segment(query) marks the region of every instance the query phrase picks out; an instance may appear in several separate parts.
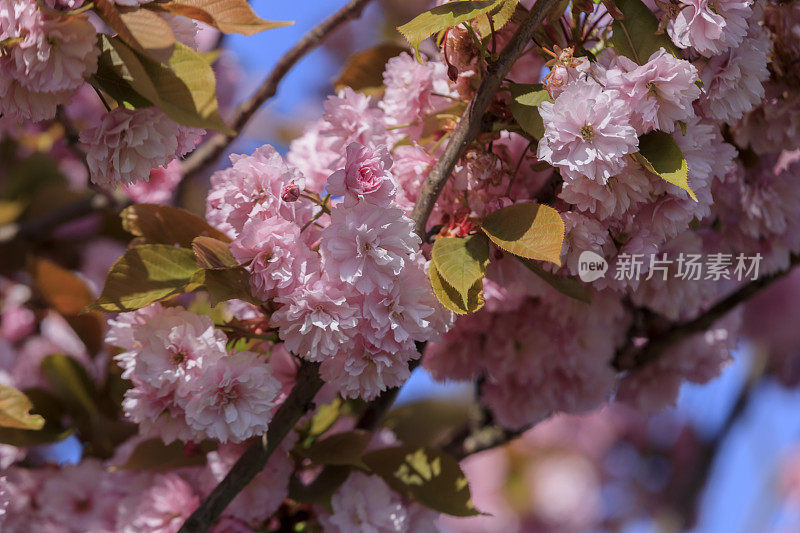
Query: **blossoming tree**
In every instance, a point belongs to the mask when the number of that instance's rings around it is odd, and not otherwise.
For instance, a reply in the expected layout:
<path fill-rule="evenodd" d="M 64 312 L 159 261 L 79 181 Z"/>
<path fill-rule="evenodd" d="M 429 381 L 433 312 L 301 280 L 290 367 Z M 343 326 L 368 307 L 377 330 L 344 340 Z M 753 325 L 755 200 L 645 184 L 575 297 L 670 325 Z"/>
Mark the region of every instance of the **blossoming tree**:
<path fill-rule="evenodd" d="M 369 0 L 351 0 L 291 48 L 249 100 L 232 101 L 234 59 L 221 48 L 221 35 L 279 31 L 286 23 L 261 20 L 244 0 L 0 0 L 0 296 L 0 524 L 4 531 L 102 532 L 399 531 L 582 531 L 602 523 L 585 488 L 600 482 L 588 466 L 611 454 L 611 443 L 626 439 L 655 454 L 642 429 L 644 416 L 674 403 L 683 382 L 705 383 L 719 374 L 742 337 L 769 354 L 758 373 L 792 380 L 800 338 L 790 319 L 797 299 L 779 300 L 790 287 L 753 298 L 800 262 L 800 3 L 759 0 L 485 0 L 440 2 L 400 25 L 393 40 L 352 55 L 319 117 L 282 154 L 269 144 L 214 166 L 290 69 L 339 26 L 357 18 Z M 474 398 L 464 407 L 423 404 L 391 410 L 397 391 L 419 365 L 438 380 L 474 383 Z M 532 463 L 528 480 L 540 498 L 524 512 L 490 494 L 519 471 L 498 449 L 539 424 L 509 447 L 520 457 L 560 446 L 558 461 Z M 68 437 L 83 445 L 79 463 L 55 468 L 44 452 Z M 211 174 L 203 214 L 179 206 L 189 183 Z M 544 500 L 565 467 L 584 480 L 554 503 Z M 609 405 L 578 422 L 551 417 L 559 413 L 584 413 Z"/>

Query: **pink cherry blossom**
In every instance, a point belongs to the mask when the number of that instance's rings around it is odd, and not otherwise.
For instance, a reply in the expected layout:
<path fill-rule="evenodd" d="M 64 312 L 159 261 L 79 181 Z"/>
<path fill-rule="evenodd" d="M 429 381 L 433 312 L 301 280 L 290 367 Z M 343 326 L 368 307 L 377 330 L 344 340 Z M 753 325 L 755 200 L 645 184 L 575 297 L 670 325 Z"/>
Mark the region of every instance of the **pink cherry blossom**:
<path fill-rule="evenodd" d="M 63 525 L 63 531 L 70 533 L 80 533 L 88 531 L 109 532 L 113 530 L 116 513 L 117 500 L 111 493 L 100 490 L 100 481 L 106 476 L 103 465 L 97 459 L 84 459 L 80 464 L 62 467 L 60 471 L 46 478 L 35 498 L 41 518 Z"/>
<path fill-rule="evenodd" d="M 353 531 L 368 531 L 376 533 L 403 533 L 408 531 L 408 514 L 400 498 L 377 476 L 370 476 L 360 472 L 353 472 L 334 494 L 331 499 L 331 512 L 322 514 L 320 519 L 326 532 L 335 533 L 345 533 Z"/>
<path fill-rule="evenodd" d="M 270 457 L 265 466 L 247 486 L 236 496 L 226 509 L 224 515 L 239 522 L 242 527 L 247 527 L 241 522 L 256 524 L 269 519 L 278 509 L 288 495 L 289 485 L 294 466 L 289 451 L 298 439 L 293 431 L 282 442 Z M 216 451 L 209 453 L 205 471 L 201 474 L 200 483 L 203 488 L 210 491 L 221 481 L 247 448 L 247 444 L 221 444 Z M 244 533 L 249 533 L 251 529 L 247 528 Z"/>
<path fill-rule="evenodd" d="M 265 145 L 256 150 L 252 155 L 230 155 L 231 167 L 214 173 L 211 178 L 212 187 L 207 198 L 206 209 L 206 218 L 214 225 L 234 236 L 241 232 L 246 221 L 256 213 L 264 212 L 267 217 L 280 216 L 289 221 L 302 225 L 313 215 L 313 205 L 306 201 L 286 202 L 281 197 L 284 187 L 290 184 L 295 184 L 302 190 L 305 186 L 305 179 L 300 171 L 288 165 L 277 151 L 271 145 Z"/>
<path fill-rule="evenodd" d="M 330 96 L 325 102 L 325 112 L 323 116 L 326 125 L 320 130 L 320 134 L 330 139 L 330 148 L 340 156 L 336 159 L 341 158 L 346 147 L 355 142 L 366 146 L 386 144 L 387 134 L 385 128 L 383 113 L 375 105 L 371 98 L 361 93 L 357 93 L 349 87 L 345 87 L 336 95 Z"/>
<path fill-rule="evenodd" d="M 386 125 L 397 128 L 408 126 L 399 130 L 407 132 L 415 141 L 424 128 L 420 121 L 435 111 L 446 108 L 452 103 L 446 96 L 456 96 L 449 86 L 446 69 L 443 63 L 437 61 L 420 64 L 406 52 L 388 61 L 384 75 L 385 94 L 378 106 L 386 113 Z"/>
<path fill-rule="evenodd" d="M 415 347 L 404 346 L 390 351 L 383 350 L 362 337 L 358 336 L 347 344 L 343 345 L 333 356 L 325 359 L 320 368 L 320 375 L 328 383 L 332 384 L 344 398 L 361 398 L 368 401 L 373 399 L 386 389 L 400 386 L 411 375 L 407 362 L 420 356 Z"/>
<path fill-rule="evenodd" d="M 151 170 L 150 174 L 148 179 L 131 184 L 124 187 L 125 192 L 128 197 L 135 202 L 142 203 L 165 204 L 171 203 L 174 192 L 181 180 L 183 175 L 180 161 L 174 160 L 165 167 L 157 167 Z"/>
<path fill-rule="evenodd" d="M 96 45 L 96 31 L 86 16 L 52 17 L 40 10 L 34 0 L 22 0 L 18 2 L 5 2 L 0 5 L 0 41 L 20 40 L 7 48 L 8 52 L 0 57 L 0 113 L 36 121 L 53 118 L 56 105 L 66 103 L 70 95 L 84 83 L 84 78 L 96 72 L 99 50 Z"/>
<path fill-rule="evenodd" d="M 268 217 L 267 212 L 260 212 L 246 221 L 239 236 L 231 243 L 230 249 L 235 259 L 242 264 L 250 263 L 247 267 L 251 274 L 250 283 L 254 295 L 264 301 L 279 296 L 291 294 L 304 277 L 318 270 L 319 266 L 319 257 L 305 243 L 300 232 L 300 228 L 283 218 L 276 216 Z"/>
<path fill-rule="evenodd" d="M 198 432 L 221 442 L 240 442 L 265 432 L 271 419 L 275 399 L 280 391 L 280 382 L 273 377 L 271 368 L 260 355 L 252 352 L 240 352 L 233 355 L 227 356 L 204 369 L 200 377 L 187 383 L 184 393 L 189 398 L 185 405 L 187 424 Z"/>
<path fill-rule="evenodd" d="M 80 139 L 88 148 L 87 158 L 93 182 L 99 184 L 131 184 L 137 181 L 148 179 L 152 169 L 160 166 L 165 167 L 176 157 L 184 155 L 197 137 L 197 133 L 181 134 L 184 129 L 155 107 L 132 110 L 119 107 L 105 115 L 100 125 L 81 132 Z"/>
<path fill-rule="evenodd" d="M 200 504 L 200 498 L 188 483 L 175 474 L 169 473 L 157 477 L 154 484 L 143 493 L 129 524 L 123 524 L 125 533 L 176 533 L 183 523 Z"/>
<path fill-rule="evenodd" d="M 387 207 L 393 198 L 395 186 L 389 169 L 392 165 L 392 159 L 384 145 L 374 149 L 352 142 L 346 149 L 345 167 L 333 173 L 328 179 L 327 192 L 333 196 L 343 197 L 343 205 L 347 208 L 355 206 L 358 201 L 362 200 L 379 207 Z"/>
<path fill-rule="evenodd" d="M 323 266 L 328 274 L 354 286 L 359 292 L 366 293 L 378 289 L 385 291 L 391 288 L 395 276 L 399 275 L 411 256 L 418 250 L 420 239 L 413 231 L 412 223 L 398 207 L 379 208 L 367 203 L 361 202 L 351 208 L 336 206 L 331 215 L 331 224 L 323 232 L 320 251 L 323 257 Z"/>
<path fill-rule="evenodd" d="M 335 354 L 349 339 L 354 333 L 358 321 L 356 309 L 346 304 L 347 300 L 343 289 L 325 279 L 311 278 L 292 294 L 275 300 L 282 305 L 271 317 L 271 326 L 279 328 L 279 336 L 284 342 L 287 349 L 296 354 L 312 361 L 320 361 Z"/>
<path fill-rule="evenodd" d="M 698 76 L 696 68 L 687 61 L 676 58 L 662 49 L 652 54 L 645 65 L 639 66 L 623 75 L 614 83 L 609 84 L 606 88 L 615 88 L 627 94 L 632 111 L 631 125 L 635 127 L 639 135 L 655 129 L 670 132 L 674 130 L 676 121 L 685 121 L 694 116 L 692 103 L 700 94 L 700 89 L 696 84 Z"/>
<path fill-rule="evenodd" d="M 751 24 L 747 36 L 738 47 L 731 48 L 719 55 L 712 57 L 702 69 L 701 76 L 705 92 L 698 103 L 698 107 L 703 116 L 715 120 L 731 123 L 761 102 L 765 94 L 763 83 L 769 78 L 768 59 L 772 43 L 766 31 L 757 24 Z"/>
<path fill-rule="evenodd" d="M 124 369 L 123 375 L 127 378 L 133 376 L 149 383 L 173 383 L 183 379 L 189 374 L 198 374 L 202 366 L 212 364 L 224 356 L 225 352 L 226 336 L 221 331 L 217 330 L 209 317 L 195 314 L 180 307 L 168 308 L 153 303 L 153 310 L 133 312 L 145 314 L 140 326 L 134 318 L 132 336 L 134 349 L 120 354 L 115 357 Z M 112 337 L 124 337 L 125 334 L 113 332 Z"/>
<path fill-rule="evenodd" d="M 682 0 L 680 10 L 675 18 L 671 20 L 667 28 L 668 34 L 677 46 L 684 49 L 691 47 L 701 54 L 708 57 L 718 54 L 733 46 L 738 45 L 745 36 L 747 29 L 747 20 L 751 12 L 751 2 L 747 0 Z"/>
<path fill-rule="evenodd" d="M 604 91 L 600 85 L 590 81 L 578 80 L 568 86 L 554 102 L 542 102 L 540 111 L 545 127 L 545 133 L 540 141 L 537 154 L 540 159 L 559 167 L 566 176 L 573 177 L 582 175 L 605 184 L 611 176 L 618 174 L 624 167 L 623 156 L 637 151 L 638 141 L 635 130 L 629 123 L 630 109 L 617 91 Z"/>

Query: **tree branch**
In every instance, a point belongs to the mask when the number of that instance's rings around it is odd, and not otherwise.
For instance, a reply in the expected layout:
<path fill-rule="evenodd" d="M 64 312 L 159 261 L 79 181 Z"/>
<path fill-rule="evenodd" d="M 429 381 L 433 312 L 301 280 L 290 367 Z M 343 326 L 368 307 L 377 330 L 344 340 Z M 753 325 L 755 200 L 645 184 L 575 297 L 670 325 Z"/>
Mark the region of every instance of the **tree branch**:
<path fill-rule="evenodd" d="M 483 129 L 483 117 L 505 78 L 516 60 L 520 57 L 547 13 L 557 4 L 559 0 L 538 0 L 519 27 L 510 41 L 503 49 L 497 61 L 488 64 L 486 73 L 474 97 L 467 106 L 458 124 L 450 138 L 442 156 L 434 165 L 423 184 L 418 198 L 410 217 L 415 221 L 415 232 L 424 240 L 426 236 L 426 224 L 436 202 L 455 165 L 469 144 L 473 142 Z"/>
<path fill-rule="evenodd" d="M 276 94 L 278 86 L 288 72 L 307 54 L 322 43 L 331 32 L 344 23 L 357 18 L 370 0 L 351 0 L 338 11 L 311 30 L 280 59 L 271 72 L 254 94 L 239 106 L 232 118 L 230 126 L 237 133 L 233 136 L 218 133 L 199 146 L 183 163 L 184 181 L 189 179 L 215 162 L 241 133 L 244 127 L 264 103 Z"/>
<path fill-rule="evenodd" d="M 314 397 L 323 384 L 318 372 L 319 364 L 303 361 L 298 372 L 296 384 L 282 405 L 278 408 L 266 434 L 251 445 L 237 461 L 225 477 L 180 528 L 179 533 L 203 533 L 216 521 L 227 506 L 242 489 L 263 469 L 271 455 L 289 432 L 310 407 Z"/>
<path fill-rule="evenodd" d="M 95 193 L 53 211 L 39 218 L 19 223 L 12 223 L 0 227 L 0 246 L 9 245 L 21 240 L 37 238 L 48 235 L 63 224 L 103 210 L 112 207 L 112 203 L 107 195 L 99 193 Z"/>
<path fill-rule="evenodd" d="M 721 318 L 740 305 L 785 276 L 796 266 L 800 263 L 800 255 L 792 254 L 790 261 L 790 266 L 785 270 L 750 281 L 693 319 L 683 322 L 673 324 L 638 350 L 632 349 L 630 344 L 618 353 L 613 364 L 619 370 L 626 371 L 635 370 L 645 366 L 656 359 L 667 349 L 695 334 L 705 331 Z"/>

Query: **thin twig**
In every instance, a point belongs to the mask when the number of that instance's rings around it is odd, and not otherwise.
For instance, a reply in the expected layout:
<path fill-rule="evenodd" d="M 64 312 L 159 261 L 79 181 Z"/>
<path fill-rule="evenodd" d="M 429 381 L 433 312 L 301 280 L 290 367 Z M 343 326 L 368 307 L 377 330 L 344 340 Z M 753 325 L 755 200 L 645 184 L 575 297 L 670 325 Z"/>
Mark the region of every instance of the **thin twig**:
<path fill-rule="evenodd" d="M 104 194 L 98 193 L 87 196 L 53 211 L 42 217 L 19 223 L 12 223 L 0 227 L 0 246 L 8 245 L 26 239 L 39 239 L 47 236 L 64 224 L 104 210 L 112 207 L 109 197 Z"/>
<path fill-rule="evenodd" d="M 230 121 L 230 125 L 235 134 L 231 136 L 218 133 L 199 146 L 183 163 L 184 181 L 201 172 L 219 159 L 230 145 L 241 133 L 245 126 L 264 103 L 275 95 L 280 83 L 288 72 L 307 54 L 322 43 L 332 32 L 342 24 L 358 17 L 370 0 L 351 0 L 334 14 L 311 30 L 280 59 L 271 72 L 254 94 L 239 106 Z"/>
<path fill-rule="evenodd" d="M 535 4 L 525 20 L 518 28 L 511 40 L 501 52 L 497 62 L 488 63 L 487 71 L 474 97 L 467 106 L 441 157 L 432 168 L 421 188 L 419 196 L 411 215 L 415 223 L 415 232 L 424 239 L 427 221 L 440 194 L 456 163 L 470 143 L 474 141 L 483 129 L 483 118 L 501 85 L 502 81 L 510 71 L 515 61 L 520 57 L 547 13 L 557 4 L 558 0 L 540 0 Z"/>
<path fill-rule="evenodd" d="M 717 321 L 741 304 L 745 302 L 770 285 L 781 279 L 800 263 L 800 255 L 794 254 L 791 258 L 789 267 L 785 270 L 750 281 L 693 319 L 672 325 L 638 350 L 631 348 L 629 343 L 628 348 L 620 351 L 615 358 L 613 364 L 618 370 L 625 371 L 635 370 L 643 367 L 656 359 L 667 349 L 695 334 L 705 331 Z"/>
<path fill-rule="evenodd" d="M 237 461 L 225 477 L 180 528 L 179 533 L 199 533 L 207 531 L 237 494 L 263 469 L 271 455 L 289 432 L 310 407 L 314 397 L 323 384 L 318 371 L 319 364 L 303 362 L 298 371 L 296 385 L 282 405 L 278 408 L 266 434 L 251 445 Z"/>

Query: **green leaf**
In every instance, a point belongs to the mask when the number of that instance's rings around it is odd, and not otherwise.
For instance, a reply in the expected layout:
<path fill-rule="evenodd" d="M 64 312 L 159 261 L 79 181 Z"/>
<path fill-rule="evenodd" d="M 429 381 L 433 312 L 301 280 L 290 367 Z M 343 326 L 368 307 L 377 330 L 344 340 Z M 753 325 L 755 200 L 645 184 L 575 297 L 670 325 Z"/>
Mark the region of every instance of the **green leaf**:
<path fill-rule="evenodd" d="M 589 287 L 573 278 L 566 278 L 558 276 L 541 268 L 537 263 L 529 259 L 514 256 L 530 270 L 557 291 L 569 297 L 588 304 L 591 302 L 591 292 Z"/>
<path fill-rule="evenodd" d="M 471 498 L 468 482 L 456 459 L 442 451 L 430 448 L 403 445 L 379 450 L 364 455 L 363 459 L 373 472 L 382 477 L 392 489 L 436 511 L 456 516 L 472 516 L 480 514 L 475 508 Z"/>
<path fill-rule="evenodd" d="M 507 0 L 499 10 L 491 12 L 492 23 L 490 25 L 487 17 L 479 17 L 474 25 L 475 29 L 481 37 L 486 37 L 490 35 L 492 27 L 497 31 L 504 27 L 512 18 L 515 12 L 519 0 Z"/>
<path fill-rule="evenodd" d="M 98 34 L 98 46 L 101 51 L 98 61 L 98 68 L 92 80 L 92 85 L 102 90 L 116 100 L 119 104 L 134 108 L 140 108 L 152 106 L 159 100 L 158 91 L 147 74 L 142 63 L 132 49 L 117 37 L 110 37 L 104 34 Z"/>
<path fill-rule="evenodd" d="M 192 248 L 196 256 L 198 265 L 205 269 L 219 270 L 237 267 L 239 264 L 235 259 L 230 251 L 229 245 L 225 242 L 211 237 L 201 236 L 195 238 L 192 242 Z"/>
<path fill-rule="evenodd" d="M 315 442 L 308 447 L 299 446 L 294 450 L 300 455 L 311 460 L 315 465 L 357 466 L 362 468 L 364 465 L 361 459 L 362 454 L 369 444 L 372 435 L 369 431 L 356 429 L 351 431 L 335 434 Z"/>
<path fill-rule="evenodd" d="M 462 302 L 468 299 L 470 290 L 484 278 L 489 261 L 490 251 L 488 240 L 481 234 L 462 238 L 448 237 L 440 237 L 435 240 L 431 256 L 437 272 L 444 281 L 460 295 Z"/>
<path fill-rule="evenodd" d="M 0 384 L 0 427 L 7 428 L 13 428 L 27 430 L 39 430 L 44 426 L 45 422 L 44 418 L 39 415 L 30 413 L 33 405 L 29 398 L 22 392 L 10 386 Z"/>
<path fill-rule="evenodd" d="M 190 248 L 197 237 L 209 237 L 226 243 L 230 243 L 230 238 L 222 232 L 208 224 L 205 220 L 190 212 L 180 208 L 169 206 L 150 204 L 135 204 L 122 211 L 121 216 L 123 228 L 130 233 L 136 236 L 142 237 L 153 243 L 176 245 L 185 248 Z"/>
<path fill-rule="evenodd" d="M 384 43 L 356 53 L 351 56 L 334 84 L 334 89 L 338 91 L 345 87 L 350 87 L 356 91 L 366 91 L 375 90 L 383 85 L 383 74 L 387 61 L 403 52 L 405 48 L 392 43 Z"/>
<path fill-rule="evenodd" d="M 446 444 L 458 433 L 465 428 L 475 414 L 474 406 L 468 402 L 454 399 L 449 400 L 427 399 L 405 404 L 391 410 L 384 419 L 383 426 L 389 428 L 401 442 L 413 446 L 438 446 Z"/>
<path fill-rule="evenodd" d="M 412 46 L 418 60 L 420 59 L 419 48 L 420 43 L 432 35 L 446 29 L 486 14 L 496 14 L 501 11 L 508 0 L 463 0 L 451 2 L 435 7 L 419 15 L 409 22 L 397 28 Z"/>
<path fill-rule="evenodd" d="M 136 446 L 124 464 L 114 469 L 123 470 L 134 470 L 141 471 L 145 470 L 160 471 L 186 467 L 201 466 L 206 464 L 206 454 L 216 449 L 218 445 L 210 441 L 204 441 L 191 453 L 187 453 L 186 445 L 178 440 L 166 445 L 161 438 L 152 438 L 141 442 Z"/>
<path fill-rule="evenodd" d="M 345 405 L 341 397 L 336 396 L 331 403 L 320 406 L 306 426 L 304 425 L 301 432 L 305 437 L 303 444 L 306 446 L 310 445 L 314 440 L 328 430 L 337 421 L 341 414 Z"/>
<path fill-rule="evenodd" d="M 167 11 L 176 15 L 195 19 L 210 25 L 225 33 L 236 33 L 246 35 L 250 35 L 267 30 L 294 24 L 294 22 L 286 21 L 270 21 L 259 18 L 254 12 L 246 0 L 171 0 L 164 2 L 154 3 L 145 7 Z"/>
<path fill-rule="evenodd" d="M 662 178 L 666 181 L 686 191 L 693 200 L 699 201 L 688 183 L 688 165 L 680 148 L 670 134 L 662 131 L 653 131 L 639 137 L 639 153 L 633 157 L 648 170 Z"/>
<path fill-rule="evenodd" d="M 663 34 L 657 35 L 658 27 L 658 20 L 646 5 L 640 0 L 616 0 L 615 5 L 624 14 L 625 18 L 621 20 L 613 20 L 611 43 L 619 54 L 627 57 L 639 64 L 645 64 L 651 55 L 663 47 L 669 53 L 678 57 L 678 50 L 667 35 Z"/>
<path fill-rule="evenodd" d="M 144 54 L 149 53 L 147 44 L 155 44 L 154 52 L 160 57 L 168 57 L 175 42 L 174 35 L 169 27 L 162 18 L 157 23 L 151 19 L 156 15 L 148 11 L 143 15 L 139 14 L 140 9 L 132 9 L 118 6 L 113 0 L 94 0 L 94 9 L 103 21 L 116 32 L 117 36 L 129 46 L 138 52 Z M 166 49 L 162 47 L 172 37 Z M 154 43 L 148 43 L 149 39 L 154 39 Z M 161 29 L 161 36 L 157 33 Z M 152 32 L 151 27 L 157 30 Z M 167 30 L 163 30 L 166 24 Z"/>
<path fill-rule="evenodd" d="M 88 419 L 97 413 L 97 406 L 95 400 L 96 390 L 93 382 L 82 365 L 70 357 L 62 354 L 56 354 L 45 357 L 41 363 L 41 369 L 43 374 L 53 388 L 55 395 L 67 408 L 70 413 L 85 415 Z"/>
<path fill-rule="evenodd" d="M 222 302 L 234 299 L 246 301 L 259 306 L 262 302 L 251 295 L 249 282 L 250 276 L 245 269 L 241 267 L 219 270 L 199 270 L 191 281 L 198 286 L 203 286 L 209 295 L 211 305 L 215 306 Z"/>
<path fill-rule="evenodd" d="M 192 283 L 192 278 L 201 268 L 197 266 L 193 250 L 160 244 L 150 244 L 132 247 L 113 265 L 107 277 L 101 296 L 88 308 L 108 312 L 125 312 L 135 310 L 171 296 L 196 289 L 199 285 Z"/>
<path fill-rule="evenodd" d="M 547 101 L 552 101 L 548 92 L 542 88 L 541 84 L 512 84 L 509 88 L 512 95 L 512 101 L 509 106 L 509 108 L 515 120 L 524 131 L 536 139 L 540 139 L 544 134 L 544 125 L 538 109 L 542 102 Z"/>
<path fill-rule="evenodd" d="M 177 42 L 174 47 L 174 51 L 166 64 L 144 57 L 140 57 L 147 74 L 158 91 L 159 100 L 153 103 L 176 122 L 189 126 L 216 130 L 227 135 L 236 135 L 222 120 L 219 114 L 216 92 L 216 81 L 213 69 L 197 51 Z"/>
<path fill-rule="evenodd" d="M 0 427 L 0 443 L 21 447 L 42 445 L 62 440 L 73 433 L 73 429 L 65 429 L 61 424 L 64 411 L 61 402 L 50 393 L 41 389 L 34 388 L 23 391 L 33 405 L 31 411 L 44 417 L 44 426 L 40 429 L 34 430 Z"/>
<path fill-rule="evenodd" d="M 161 60 L 154 59 L 126 43 L 121 37 L 100 37 L 99 44 L 101 51 L 97 74 L 93 78 L 94 84 L 117 100 L 121 104 L 129 104 L 133 109 L 155 105 L 176 122 L 187 126 L 216 130 L 229 135 L 235 134 L 222 120 L 219 114 L 216 92 L 216 81 L 213 69 L 201 54 L 179 42 L 174 45 L 171 55 Z"/>
<path fill-rule="evenodd" d="M 119 19 L 126 28 L 128 32 L 119 32 L 120 36 L 130 34 L 135 41 L 127 43 L 137 49 L 143 49 L 147 55 L 160 61 L 166 60 L 172 55 L 176 42 L 175 37 L 169 24 L 154 12 L 144 9 L 124 7 L 119 9 Z"/>
<path fill-rule="evenodd" d="M 560 255 L 564 237 L 565 229 L 563 220 L 558 212 L 549 206 L 530 203 L 519 203 L 497 210 L 485 217 L 482 223 L 482 229 L 493 242 L 501 248 L 518 256 L 530 259 L 549 261 L 559 266 L 561 265 Z"/>
<path fill-rule="evenodd" d="M 434 294 L 443 306 L 457 314 L 465 314 L 474 312 L 480 309 L 484 304 L 482 279 L 477 281 L 467 292 L 465 297 L 445 281 L 438 272 L 434 262 L 429 262 L 429 277 Z"/>

